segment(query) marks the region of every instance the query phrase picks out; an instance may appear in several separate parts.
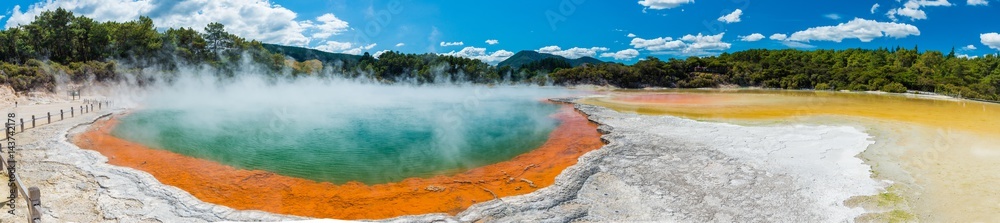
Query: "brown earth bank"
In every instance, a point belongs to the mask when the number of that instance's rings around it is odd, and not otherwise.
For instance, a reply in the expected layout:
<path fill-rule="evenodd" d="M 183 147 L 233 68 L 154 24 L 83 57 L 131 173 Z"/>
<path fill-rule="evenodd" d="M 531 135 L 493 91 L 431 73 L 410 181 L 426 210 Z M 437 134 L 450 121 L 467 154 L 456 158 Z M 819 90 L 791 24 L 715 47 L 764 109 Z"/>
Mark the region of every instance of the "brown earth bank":
<path fill-rule="evenodd" d="M 574 110 L 571 105 L 565 105 L 553 116 L 562 122 L 541 147 L 507 161 L 477 168 L 451 176 L 437 176 L 430 178 L 411 178 L 395 183 L 368 185 L 357 182 L 351 182 L 341 185 L 279 175 L 267 171 L 239 169 L 212 161 L 189 157 L 164 150 L 154 149 L 115 137 L 109 134 L 118 121 L 113 118 L 99 121 L 93 124 L 88 131 L 73 137 L 73 142 L 81 148 L 99 152 L 108 158 L 110 164 L 138 169 L 149 173 L 163 183 L 181 188 L 201 200 L 242 210 L 252 209 L 284 214 L 324 218 L 349 219 L 378 219 L 417 214 L 440 213 L 456 214 L 476 203 L 509 196 L 525 194 L 553 184 L 556 176 L 566 168 L 577 163 L 579 156 L 603 146 L 595 124 L 588 121 L 584 115 Z"/>

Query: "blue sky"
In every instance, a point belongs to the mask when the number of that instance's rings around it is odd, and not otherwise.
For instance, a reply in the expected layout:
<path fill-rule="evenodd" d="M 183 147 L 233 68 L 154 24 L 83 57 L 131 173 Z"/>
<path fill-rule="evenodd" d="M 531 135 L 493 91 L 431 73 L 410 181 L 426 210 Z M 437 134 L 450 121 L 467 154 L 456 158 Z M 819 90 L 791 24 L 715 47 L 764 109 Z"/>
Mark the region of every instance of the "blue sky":
<path fill-rule="evenodd" d="M 150 16 L 161 27 L 201 27 L 210 22 L 217 21 L 225 24 L 230 32 L 266 42 L 308 47 L 332 52 L 359 53 L 393 50 L 409 53 L 429 52 L 469 57 L 495 63 L 521 50 L 533 50 L 571 57 L 592 56 L 607 61 L 632 63 L 647 56 L 670 57 L 708 56 L 754 48 L 842 49 L 846 48 L 913 47 L 948 52 L 953 46 L 958 54 L 973 57 L 997 52 L 1000 48 L 1000 12 L 998 0 L 905 0 L 847 1 L 707 0 L 662 0 L 618 1 L 578 0 L 528 1 L 431 1 L 409 0 L 372 1 L 366 0 L 290 1 L 235 0 L 229 1 L 189 0 L 59 0 L 39 1 L 15 0 L 0 4 L 5 10 L 0 22 L 5 28 L 28 22 L 40 11 L 61 7 L 101 20 L 131 20 L 141 15 Z"/>

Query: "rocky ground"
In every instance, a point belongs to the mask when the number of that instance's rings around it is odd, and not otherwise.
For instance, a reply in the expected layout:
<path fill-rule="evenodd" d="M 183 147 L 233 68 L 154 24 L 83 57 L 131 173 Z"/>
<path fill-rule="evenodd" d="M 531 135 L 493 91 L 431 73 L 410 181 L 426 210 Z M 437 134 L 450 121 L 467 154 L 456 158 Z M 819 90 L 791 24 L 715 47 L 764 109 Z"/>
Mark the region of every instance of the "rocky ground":
<path fill-rule="evenodd" d="M 748 127 L 717 123 L 706 123 L 666 116 L 645 116 L 620 113 L 601 107 L 577 104 L 576 108 L 588 115 L 592 121 L 602 124 L 600 128 L 608 145 L 581 157 L 579 163 L 563 172 L 554 185 L 531 194 L 506 198 L 476 205 L 456 216 L 422 216 L 421 220 L 432 219 L 448 221 L 551 222 L 585 221 L 591 222 L 652 221 L 681 222 L 845 222 L 865 212 L 859 208 L 844 207 L 843 201 L 851 196 L 876 194 L 880 184 L 870 179 L 865 165 L 855 156 L 871 143 L 866 135 L 852 128 L 817 126 L 794 126 Z M 398 219 L 416 220 L 406 217 Z"/>
<path fill-rule="evenodd" d="M 579 162 L 559 175 L 554 185 L 526 195 L 507 197 L 475 205 L 456 216 L 433 214 L 381 220 L 388 222 L 424 222 L 433 221 L 456 222 L 486 221 L 510 222 L 631 221 L 710 222 L 849 222 L 865 211 L 860 208 L 845 207 L 842 201 L 852 196 L 876 194 L 883 185 L 869 178 L 867 166 L 854 157 L 872 143 L 867 135 L 851 127 L 809 126 L 741 126 L 719 123 L 707 123 L 666 116 L 648 116 L 620 113 L 601 107 L 579 104 L 575 107 L 599 124 L 608 145 L 581 157 Z M 83 126 L 107 112 L 84 115 L 77 119 L 57 123 L 29 131 L 21 148 L 22 180 L 42 188 L 45 222 L 187 222 L 228 221 L 270 221 L 293 220 L 298 218 L 253 211 L 240 211 L 199 201 L 186 192 L 161 184 L 147 173 L 105 164 L 106 158 L 95 152 L 82 150 L 67 142 L 67 134 L 84 130 Z M 17 216 L 0 215 L 0 222 L 23 218 L 23 212 Z"/>
<path fill-rule="evenodd" d="M 275 215 L 257 211 L 238 211 L 225 207 L 201 202 L 188 193 L 171 186 L 161 184 L 149 174 L 131 169 L 106 164 L 107 158 L 94 151 L 82 150 L 68 142 L 67 137 L 71 132 L 80 131 L 97 118 L 122 110 L 110 109 L 66 118 L 67 119 L 16 134 L 18 167 L 17 174 L 26 185 L 40 187 L 41 193 L 43 222 L 204 222 L 230 220 L 247 221 L 266 221 L 303 219 L 296 217 Z M 52 104 L 22 105 L 17 108 L 4 106 L 3 112 L 16 111 L 19 117 L 32 113 L 42 113 L 47 108 L 59 105 L 66 107 L 80 104 L 77 102 L 60 102 Z M 15 215 L 0 214 L 0 222 L 24 222 L 27 218 L 23 202 L 19 198 Z M 7 192 L 6 182 L 0 188 Z"/>

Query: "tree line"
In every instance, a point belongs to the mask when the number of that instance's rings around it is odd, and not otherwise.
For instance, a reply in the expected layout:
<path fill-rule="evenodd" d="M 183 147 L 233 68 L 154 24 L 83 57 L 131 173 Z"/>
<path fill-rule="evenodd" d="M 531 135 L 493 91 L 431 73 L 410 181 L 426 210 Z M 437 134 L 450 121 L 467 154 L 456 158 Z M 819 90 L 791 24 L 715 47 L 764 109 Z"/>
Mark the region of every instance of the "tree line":
<path fill-rule="evenodd" d="M 66 75 L 72 82 L 94 81 L 116 81 L 123 78 L 123 73 L 143 73 L 148 69 L 159 71 L 177 71 L 180 66 L 206 66 L 216 70 L 219 76 L 232 76 L 248 61 L 274 75 L 288 75 L 292 76 L 332 74 L 358 78 L 372 78 L 380 82 L 391 83 L 407 80 L 412 80 L 424 83 L 439 81 L 461 81 L 470 80 L 481 84 L 500 79 L 495 68 L 478 60 L 432 54 L 403 54 L 396 52 L 389 52 L 376 59 L 367 53 L 358 61 L 321 61 L 317 60 L 297 61 L 280 53 L 267 51 L 260 41 L 248 40 L 225 31 L 225 27 L 219 23 L 210 23 L 201 31 L 190 28 L 172 28 L 159 32 L 150 17 L 141 17 L 137 20 L 124 22 L 99 22 L 84 16 L 76 16 L 71 12 L 60 8 L 40 13 L 32 23 L 0 31 L 0 84 L 10 85 L 17 93 L 33 90 L 51 91 L 55 89 L 57 75 Z M 165 78 L 140 75 L 139 84 Z"/>
<path fill-rule="evenodd" d="M 504 66 L 496 67 L 475 59 L 429 53 L 408 54 L 391 51 L 375 56 L 366 53 L 357 60 L 331 61 L 310 60 L 298 61 L 280 53 L 267 51 L 260 41 L 245 39 L 227 32 L 222 24 L 212 22 L 202 30 L 187 28 L 172 28 L 159 32 L 149 17 L 127 22 L 101 22 L 61 9 L 40 13 L 32 23 L 0 31 L 0 84 L 7 84 L 19 92 L 34 90 L 55 90 L 56 75 L 67 75 L 72 82 L 121 80 L 123 73 L 142 73 L 147 69 L 174 71 L 180 66 L 206 66 L 216 70 L 218 76 L 232 76 L 247 60 L 274 75 L 337 75 L 349 78 L 364 78 L 383 83 L 407 82 L 420 84 L 444 82 L 470 82 L 483 84 L 508 83 L 552 83 L 562 85 L 591 84 L 633 88 L 655 87 L 688 88 L 723 87 L 727 86 L 802 89 L 904 92 L 909 90 L 932 92 L 975 99 L 1000 100 L 1000 59 L 995 55 L 973 58 L 958 57 L 953 50 L 947 54 L 931 50 L 895 48 L 802 51 L 790 49 L 780 50 L 755 49 L 712 56 L 661 60 L 654 57 L 648 57 L 632 65 L 617 63 L 584 64 L 574 67 L 567 61 L 555 58 L 542 59 L 516 67 Z M 138 81 L 155 81 L 152 76 Z"/>
<path fill-rule="evenodd" d="M 190 28 L 170 29 L 159 33 L 149 17 L 141 17 L 137 20 L 124 22 L 99 22 L 83 16 L 76 16 L 71 12 L 60 8 L 39 14 L 32 23 L 0 31 L 0 73 L 3 77 L 0 84 L 8 84 L 17 92 L 33 90 L 53 90 L 55 85 L 55 75 L 66 74 L 71 81 L 79 82 L 92 77 L 96 82 L 119 79 L 123 70 L 119 64 L 124 63 L 139 68 L 138 73 L 143 68 L 176 69 L 178 65 L 208 64 L 221 70 L 230 70 L 244 57 L 249 56 L 253 61 L 273 67 L 284 62 L 283 56 L 271 54 L 262 48 L 259 41 L 249 41 L 224 31 L 224 27 L 218 23 L 209 24 L 202 33 Z"/>
<path fill-rule="evenodd" d="M 977 58 L 956 57 L 954 50 L 946 54 L 931 50 L 921 52 L 917 47 L 911 49 L 897 48 L 829 50 L 806 51 L 789 49 L 781 50 L 754 49 L 708 57 L 690 57 L 686 59 L 669 59 L 665 61 L 654 57 L 649 57 L 632 65 L 606 63 L 558 70 L 549 75 L 556 84 L 587 84 L 610 85 L 626 88 L 661 87 L 680 88 L 697 88 L 729 86 L 798 89 L 903 92 L 910 90 L 937 93 L 968 98 L 997 101 L 1000 87 L 1000 59 L 995 54 Z"/>

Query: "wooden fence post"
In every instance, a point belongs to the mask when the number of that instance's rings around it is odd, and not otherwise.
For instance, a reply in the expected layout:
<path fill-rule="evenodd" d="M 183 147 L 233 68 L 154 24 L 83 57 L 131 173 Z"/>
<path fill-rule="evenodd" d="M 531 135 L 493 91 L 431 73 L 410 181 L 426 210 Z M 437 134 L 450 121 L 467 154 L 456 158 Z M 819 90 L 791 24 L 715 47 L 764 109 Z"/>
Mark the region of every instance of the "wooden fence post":
<path fill-rule="evenodd" d="M 60 120 L 64 120 L 64 112 L 61 108 L 60 111 Z"/>
<path fill-rule="evenodd" d="M 35 128 L 36 127 L 35 116 L 36 115 L 33 115 L 31 116 L 32 120 L 32 128 Z"/>
<path fill-rule="evenodd" d="M 47 112 L 47 124 L 50 124 L 51 122 L 51 112 Z"/>
<path fill-rule="evenodd" d="M 24 123 L 23 118 L 20 118 L 21 126 L 21 132 L 24 132 L 25 128 L 24 130 Z"/>
<path fill-rule="evenodd" d="M 72 107 L 71 108 L 71 118 L 75 116 L 75 112 L 74 109 L 76 108 Z"/>
<path fill-rule="evenodd" d="M 29 215 L 29 222 L 35 223 L 36 222 L 41 222 L 41 214 L 38 209 L 41 205 L 40 196 L 40 192 L 39 188 L 35 187 L 31 187 L 27 190 L 29 191 L 28 197 L 29 205 L 28 203 Z"/>

